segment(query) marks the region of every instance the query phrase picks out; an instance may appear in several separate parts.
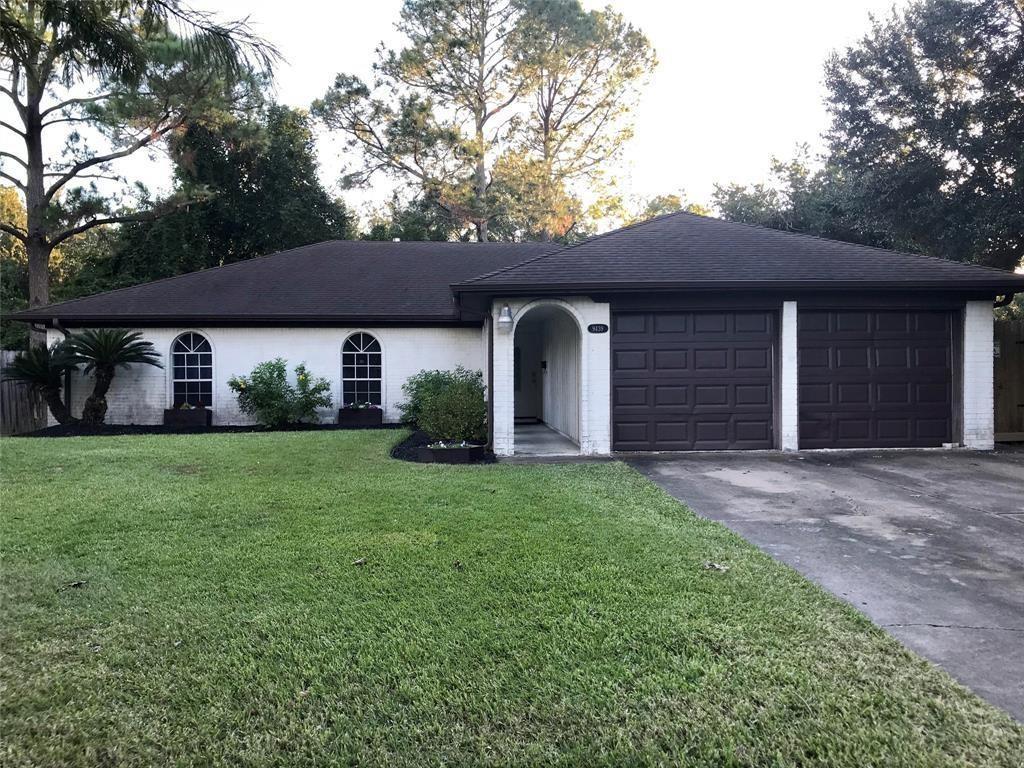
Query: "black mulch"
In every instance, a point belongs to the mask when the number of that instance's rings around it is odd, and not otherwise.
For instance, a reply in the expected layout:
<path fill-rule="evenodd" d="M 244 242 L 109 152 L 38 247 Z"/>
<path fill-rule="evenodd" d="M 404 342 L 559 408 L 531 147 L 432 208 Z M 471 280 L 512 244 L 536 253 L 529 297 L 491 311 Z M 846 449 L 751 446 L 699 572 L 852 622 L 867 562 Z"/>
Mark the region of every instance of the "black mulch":
<path fill-rule="evenodd" d="M 284 432 L 293 431 L 320 431 L 366 429 L 403 429 L 403 424 L 387 424 L 371 427 L 351 427 L 334 424 L 295 424 L 273 429 L 258 425 L 232 426 L 177 427 L 160 425 L 111 425 L 89 426 L 81 424 L 57 425 L 18 435 L 18 437 L 59 437 L 146 435 L 245 433 Z"/>
<path fill-rule="evenodd" d="M 427 446 L 435 440 L 423 431 L 417 430 L 410 434 L 407 438 L 395 445 L 391 452 L 392 458 L 413 462 L 420 462 L 419 448 Z M 481 464 L 495 463 L 497 459 L 492 452 L 487 452 L 482 460 L 474 463 Z"/>

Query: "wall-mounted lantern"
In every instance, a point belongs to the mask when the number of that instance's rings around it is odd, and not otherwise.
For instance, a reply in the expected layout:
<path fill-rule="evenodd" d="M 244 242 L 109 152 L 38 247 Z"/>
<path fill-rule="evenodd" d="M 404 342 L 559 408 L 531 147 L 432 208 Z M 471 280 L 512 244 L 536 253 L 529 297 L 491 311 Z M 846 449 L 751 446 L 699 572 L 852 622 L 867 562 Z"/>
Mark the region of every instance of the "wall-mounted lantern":
<path fill-rule="evenodd" d="M 513 325 L 513 320 L 509 304 L 505 303 L 500 312 L 497 321 L 497 326 L 500 331 L 506 333 L 511 332 Z"/>

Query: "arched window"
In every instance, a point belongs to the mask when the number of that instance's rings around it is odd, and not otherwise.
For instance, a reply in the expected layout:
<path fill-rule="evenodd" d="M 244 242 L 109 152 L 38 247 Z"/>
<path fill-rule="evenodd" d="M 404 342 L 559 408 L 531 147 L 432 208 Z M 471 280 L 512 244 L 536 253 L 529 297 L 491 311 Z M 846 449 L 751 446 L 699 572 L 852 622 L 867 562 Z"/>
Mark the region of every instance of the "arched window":
<path fill-rule="evenodd" d="M 346 339 L 342 352 L 342 405 L 346 406 L 356 403 L 369 403 L 378 406 L 382 404 L 382 355 L 380 343 L 369 333 L 356 333 Z"/>
<path fill-rule="evenodd" d="M 213 376 L 212 369 L 213 358 L 211 345 L 205 337 L 197 333 L 189 332 L 177 337 L 172 345 L 173 384 L 172 406 L 178 407 L 186 403 L 193 406 L 212 407 Z"/>

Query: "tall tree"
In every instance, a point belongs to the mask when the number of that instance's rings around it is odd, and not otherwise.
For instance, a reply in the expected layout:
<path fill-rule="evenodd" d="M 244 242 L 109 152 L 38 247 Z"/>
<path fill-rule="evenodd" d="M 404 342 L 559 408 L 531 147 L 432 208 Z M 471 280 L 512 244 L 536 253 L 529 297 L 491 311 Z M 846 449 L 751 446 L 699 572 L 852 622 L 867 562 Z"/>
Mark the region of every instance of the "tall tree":
<path fill-rule="evenodd" d="M 304 112 L 272 103 L 243 119 L 226 121 L 214 126 L 193 123 L 171 142 L 171 153 L 175 160 L 176 196 L 183 196 L 187 190 L 202 189 L 204 199 L 155 220 L 123 226 L 108 259 L 94 265 L 78 278 L 94 288 L 97 281 L 108 287 L 128 285 L 229 263 L 329 239 L 349 239 L 355 236 L 354 220 L 340 201 L 333 199 L 319 182 L 314 140 Z"/>
<path fill-rule="evenodd" d="M 334 85 L 312 110 L 329 128 L 341 131 L 362 154 L 363 165 L 347 179 L 359 184 L 383 170 L 414 186 L 456 218 L 474 225 L 479 241 L 495 235 L 505 238 L 552 237 L 573 227 L 584 209 L 573 185 L 594 182 L 631 133 L 626 118 L 637 84 L 654 64 L 654 56 L 645 37 L 612 11 L 585 12 L 576 0 L 405 0 L 399 28 L 410 42 L 400 53 L 382 50 L 373 91 L 352 75 L 339 75 Z"/>
<path fill-rule="evenodd" d="M 851 183 L 837 167 L 827 163 L 823 164 L 812 159 L 808 147 L 804 144 L 788 162 L 772 157 L 770 176 L 767 182 L 744 185 L 734 183 L 715 186 L 712 198 L 714 207 L 723 219 L 880 247 L 914 250 L 914 244 L 898 240 L 891 231 L 874 225 L 863 217 L 854 202 Z"/>
<path fill-rule="evenodd" d="M 231 83 L 255 67 L 268 72 L 277 52 L 254 35 L 244 23 L 217 24 L 206 14 L 188 10 L 176 0 L 91 0 L 82 3 L 59 0 L 12 0 L 0 4 L 0 63 L 7 79 L 0 89 L 13 106 L 18 122 L 0 125 L 22 141 L 22 152 L 1 152 L 0 178 L 14 185 L 25 197 L 26 226 L 0 220 L 0 229 L 25 244 L 28 259 L 30 305 L 37 306 L 49 301 L 49 264 L 52 251 L 68 239 L 97 226 L 154 218 L 179 206 L 183 200 L 166 200 L 162 206 L 126 205 L 131 190 L 127 179 L 116 171 L 115 162 L 154 145 L 188 123 L 223 107 Z M 64 145 L 56 152 L 45 137 L 64 135 Z M 99 137 L 104 148 L 95 149 L 89 139 Z M 102 195 L 97 182 L 106 185 Z"/>
<path fill-rule="evenodd" d="M 503 134 L 502 118 L 524 88 L 505 43 L 522 13 L 517 0 L 405 0 L 397 27 L 408 39 L 408 46 L 400 51 L 378 50 L 375 90 L 386 92 L 386 99 L 374 94 L 362 81 L 351 75 L 340 74 L 324 98 L 314 103 L 313 110 L 328 126 L 347 134 L 350 144 L 363 150 L 365 166 L 348 177 L 349 184 L 362 183 L 380 169 L 415 183 L 453 215 L 474 225 L 478 240 L 487 241 L 490 210 L 488 203 L 489 162 Z"/>
<path fill-rule="evenodd" d="M 362 239 L 374 241 L 389 241 L 397 239 L 404 241 L 436 241 L 467 240 L 469 234 L 463 224 L 456 219 L 434 200 L 422 196 L 409 200 L 403 200 L 396 192 L 382 209 L 376 211 L 371 215 L 368 229 Z"/>
<path fill-rule="evenodd" d="M 522 199 L 527 210 L 537 210 L 532 227 L 544 240 L 560 236 L 577 221 L 581 207 L 569 191 L 576 182 L 585 182 L 592 188 L 600 183 L 610 163 L 616 159 L 632 134 L 632 124 L 625 119 L 635 104 L 639 85 L 657 64 L 655 53 L 644 34 L 611 9 L 585 11 L 578 0 L 529 0 L 510 43 L 520 73 L 527 86 L 525 90 L 526 114 L 515 122 L 514 155 L 503 163 L 505 187 L 514 186 L 523 179 L 529 180 Z"/>
<path fill-rule="evenodd" d="M 884 20 L 873 20 L 870 33 L 858 44 L 830 60 L 825 74 L 832 120 L 829 161 L 844 177 L 851 207 L 864 228 L 887 231 L 895 244 L 940 256 L 1012 269 L 1024 259 L 1024 4 L 1019 0 L 919 0 Z"/>
<path fill-rule="evenodd" d="M 641 222 L 660 216 L 683 211 L 699 215 L 708 216 L 712 213 L 707 207 L 698 203 L 688 202 L 685 193 L 681 192 L 656 195 L 643 200 L 632 213 L 627 213 L 622 219 L 623 226 Z"/>

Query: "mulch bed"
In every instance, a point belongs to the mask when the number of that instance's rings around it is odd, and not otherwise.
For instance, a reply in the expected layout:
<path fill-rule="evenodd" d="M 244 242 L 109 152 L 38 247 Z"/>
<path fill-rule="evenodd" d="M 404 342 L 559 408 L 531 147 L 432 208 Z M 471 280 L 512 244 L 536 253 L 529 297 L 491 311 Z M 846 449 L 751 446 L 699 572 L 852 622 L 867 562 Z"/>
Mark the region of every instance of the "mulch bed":
<path fill-rule="evenodd" d="M 405 461 L 420 463 L 419 448 L 427 446 L 436 441 L 424 432 L 417 429 L 404 440 L 395 445 L 391 452 L 392 458 Z M 482 461 L 474 463 L 481 464 L 495 463 L 497 459 L 492 452 L 486 452 Z"/>
<path fill-rule="evenodd" d="M 336 424 L 296 424 L 272 429 L 260 425 L 181 427 L 158 425 L 112 425 L 90 426 L 79 424 L 57 425 L 18 435 L 18 437 L 59 437 L 102 436 L 194 434 L 249 433 L 346 430 L 359 429 L 403 429 L 401 424 L 385 424 L 373 427 L 349 427 Z"/>

